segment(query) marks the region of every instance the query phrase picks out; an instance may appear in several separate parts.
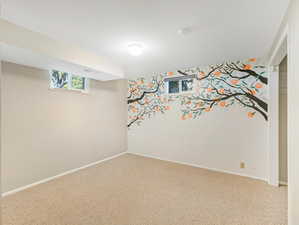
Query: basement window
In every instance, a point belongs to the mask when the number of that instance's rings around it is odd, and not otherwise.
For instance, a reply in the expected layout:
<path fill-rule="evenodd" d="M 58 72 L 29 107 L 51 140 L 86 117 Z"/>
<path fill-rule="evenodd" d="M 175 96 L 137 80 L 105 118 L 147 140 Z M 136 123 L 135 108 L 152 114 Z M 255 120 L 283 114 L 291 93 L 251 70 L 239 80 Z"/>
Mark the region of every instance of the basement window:
<path fill-rule="evenodd" d="M 166 85 L 166 92 L 169 94 L 191 93 L 193 92 L 194 78 L 192 77 L 187 77 L 183 76 L 185 77 L 177 77 L 169 78 L 165 78 L 164 81 Z"/>
<path fill-rule="evenodd" d="M 52 70 L 50 73 L 50 87 L 54 89 L 62 89 L 79 91 L 86 92 L 87 90 L 87 78 L 81 76 L 75 75 L 60 71 L 56 70 Z"/>
<path fill-rule="evenodd" d="M 184 79 L 186 80 L 181 80 L 181 84 L 182 92 L 188 92 L 192 91 L 193 87 L 193 79 Z"/>
<path fill-rule="evenodd" d="M 169 81 L 168 84 L 168 93 L 171 94 L 179 93 L 180 91 L 180 81 Z"/>

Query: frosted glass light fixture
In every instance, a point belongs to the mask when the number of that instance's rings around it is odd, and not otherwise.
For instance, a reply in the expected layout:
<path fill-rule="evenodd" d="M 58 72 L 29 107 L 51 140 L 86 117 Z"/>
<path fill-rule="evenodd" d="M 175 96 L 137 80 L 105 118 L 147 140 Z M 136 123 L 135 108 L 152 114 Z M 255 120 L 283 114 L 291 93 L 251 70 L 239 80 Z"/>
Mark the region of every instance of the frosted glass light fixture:
<path fill-rule="evenodd" d="M 128 45 L 128 51 L 130 55 L 134 56 L 138 56 L 142 54 L 144 49 L 144 46 L 140 43 L 132 43 Z"/>

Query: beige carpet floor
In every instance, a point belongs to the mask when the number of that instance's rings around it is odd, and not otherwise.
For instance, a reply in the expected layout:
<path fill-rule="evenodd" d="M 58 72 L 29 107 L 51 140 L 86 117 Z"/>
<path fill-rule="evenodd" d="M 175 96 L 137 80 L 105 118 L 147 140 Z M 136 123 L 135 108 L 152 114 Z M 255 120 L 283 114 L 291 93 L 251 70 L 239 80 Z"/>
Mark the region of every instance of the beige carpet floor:
<path fill-rule="evenodd" d="M 262 181 L 226 174 L 220 173 L 173 163 L 127 154 L 98 165 L 63 177 L 4 198 L 2 203 L 3 215 L 3 225 L 287 225 L 287 187 L 273 188 Z"/>

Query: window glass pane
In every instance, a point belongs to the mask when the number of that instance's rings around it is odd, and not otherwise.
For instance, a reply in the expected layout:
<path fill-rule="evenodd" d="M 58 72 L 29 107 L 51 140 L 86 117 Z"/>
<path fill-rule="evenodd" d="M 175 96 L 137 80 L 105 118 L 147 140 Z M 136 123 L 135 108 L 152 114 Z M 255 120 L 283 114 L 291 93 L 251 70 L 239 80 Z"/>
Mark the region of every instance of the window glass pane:
<path fill-rule="evenodd" d="M 67 73 L 54 70 L 52 71 L 51 72 L 51 87 L 54 88 L 68 88 L 68 83 L 69 75 Z"/>
<path fill-rule="evenodd" d="M 182 80 L 182 91 L 192 91 L 193 85 L 193 79 L 188 79 L 190 80 Z"/>
<path fill-rule="evenodd" d="M 73 89 L 77 89 L 84 90 L 85 88 L 85 78 L 83 77 L 73 75 L 71 79 L 71 85 Z"/>
<path fill-rule="evenodd" d="M 169 81 L 168 84 L 168 93 L 179 93 L 179 81 Z"/>

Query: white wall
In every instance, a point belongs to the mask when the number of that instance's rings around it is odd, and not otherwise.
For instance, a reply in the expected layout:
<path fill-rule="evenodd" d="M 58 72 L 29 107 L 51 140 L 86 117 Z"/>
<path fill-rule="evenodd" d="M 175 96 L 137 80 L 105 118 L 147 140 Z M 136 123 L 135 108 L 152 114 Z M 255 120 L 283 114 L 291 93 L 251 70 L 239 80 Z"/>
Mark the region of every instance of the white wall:
<path fill-rule="evenodd" d="M 49 76 L 48 71 L 41 70 L 10 63 L 2 63 L 2 70 L 3 74 L 2 91 L 2 185 L 2 191 L 6 192 L 41 180 L 88 164 L 122 152 L 126 150 L 127 136 L 126 121 L 126 106 L 125 97 L 127 86 L 124 80 L 104 82 L 91 80 L 89 94 L 83 94 L 78 92 L 58 90 L 49 90 Z"/>
<path fill-rule="evenodd" d="M 262 179 L 267 179 L 267 140 L 268 136 L 267 127 L 267 122 L 260 116 L 250 119 L 246 115 L 246 110 L 237 105 L 227 108 L 214 108 L 212 112 L 204 114 L 200 119 L 180 120 L 180 113 L 178 103 L 174 103 L 170 105 L 172 109 L 164 115 L 158 115 L 148 120 L 145 120 L 140 127 L 131 127 L 128 133 L 128 148 L 130 152 L 142 154 L 180 162 L 194 164 L 203 167 L 237 173 Z M 243 170 L 240 167 L 240 162 L 245 162 L 246 166 Z"/>
<path fill-rule="evenodd" d="M 182 103 L 183 95 L 179 95 L 176 100 L 165 103 L 159 103 L 160 110 L 155 110 L 155 99 L 168 98 L 167 95 L 162 94 L 165 90 L 161 87 L 161 96 L 148 95 L 148 100 L 135 102 L 129 105 L 129 121 L 133 121 L 137 115 L 143 114 L 144 119 L 139 121 L 140 126 L 135 123 L 130 126 L 128 133 L 128 151 L 139 154 L 175 161 L 191 164 L 201 167 L 213 169 L 252 177 L 268 181 L 268 123 L 262 115 L 256 112 L 253 118 L 249 118 L 248 113 L 255 112 L 250 108 L 246 108 L 236 100 L 233 105 L 226 107 L 222 107 L 216 103 L 210 112 L 204 112 L 197 118 L 189 118 L 189 113 L 185 120 L 181 120 L 182 114 L 182 109 L 189 104 L 191 108 L 196 108 L 196 99 L 191 103 Z M 187 98 L 194 96 L 206 95 L 207 84 L 208 80 L 194 80 L 195 92 L 191 95 L 186 95 Z M 141 95 L 143 88 L 148 88 L 150 79 L 143 82 L 139 79 L 129 81 L 129 91 L 137 89 L 135 84 L 140 84 L 138 93 L 135 97 Z M 268 92 L 268 88 L 265 83 L 258 91 L 255 96 L 259 97 L 267 103 Z M 187 73 L 197 74 L 199 71 L 204 70 L 206 75 L 211 70 L 201 69 L 186 69 Z M 256 84 L 257 80 L 248 78 L 246 88 L 252 88 L 251 84 Z M 165 106 L 166 103 L 170 108 L 163 113 Z M 245 168 L 240 168 L 241 161 L 245 163 Z M 238 77 L 244 76 L 244 73 L 238 74 L 233 74 Z M 216 99 L 221 97 L 202 97 L 200 98 L 205 98 Z M 237 91 L 236 88 L 234 88 L 226 93 Z M 225 101 L 228 105 L 230 100 L 235 98 L 230 98 Z M 227 78 L 227 82 L 232 82 L 231 78 Z M 264 68 L 260 72 L 264 72 L 268 70 Z M 142 114 L 143 110 L 150 113 Z M 170 76 L 178 76 L 181 74 L 174 74 Z M 269 76 L 266 72 L 264 76 Z M 206 105 L 199 108 L 208 107 Z M 151 114 L 151 118 L 146 117 Z M 226 76 L 228 76 L 223 74 L 222 78 Z"/>

